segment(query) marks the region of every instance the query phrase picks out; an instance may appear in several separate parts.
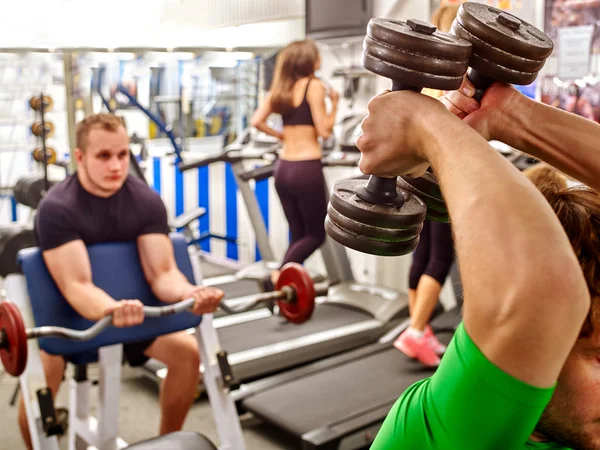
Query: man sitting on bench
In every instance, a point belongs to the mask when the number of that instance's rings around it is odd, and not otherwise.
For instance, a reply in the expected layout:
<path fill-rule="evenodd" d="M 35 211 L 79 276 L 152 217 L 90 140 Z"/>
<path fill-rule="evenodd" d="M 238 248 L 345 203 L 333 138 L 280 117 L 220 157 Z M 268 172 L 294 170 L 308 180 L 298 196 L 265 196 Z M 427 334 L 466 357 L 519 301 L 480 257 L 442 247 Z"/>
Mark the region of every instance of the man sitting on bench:
<path fill-rule="evenodd" d="M 112 312 L 114 327 L 131 327 L 144 322 L 143 304 L 137 299 L 116 300 L 94 285 L 86 246 L 103 242 L 136 241 L 145 276 L 155 296 L 166 303 L 173 303 L 192 297 L 197 298 L 192 312 L 199 315 L 215 311 L 223 296 L 223 292 L 215 288 L 191 285 L 177 267 L 169 231 L 166 209 L 159 195 L 141 180 L 129 175 L 129 139 L 123 120 L 113 114 L 96 114 L 88 117 L 78 124 L 76 156 L 78 171 L 50 189 L 40 204 L 35 222 L 35 233 L 48 270 L 60 291 L 74 309 L 85 318 L 94 322 Z M 160 398 L 162 417 L 160 427 L 160 435 L 180 430 L 193 401 L 199 381 L 199 355 L 198 344 L 195 337 L 184 331 L 160 336 L 153 340 L 123 345 L 123 352 L 130 366 L 141 366 L 151 357 L 167 365 L 168 373 L 161 386 Z M 55 399 L 62 380 L 66 362 L 62 357 L 42 352 L 41 357 L 48 385 Z M 19 416 L 20 427 L 27 446 L 32 448 L 23 401 L 21 398 Z M 128 274 L 115 274 L 124 277 Z"/>

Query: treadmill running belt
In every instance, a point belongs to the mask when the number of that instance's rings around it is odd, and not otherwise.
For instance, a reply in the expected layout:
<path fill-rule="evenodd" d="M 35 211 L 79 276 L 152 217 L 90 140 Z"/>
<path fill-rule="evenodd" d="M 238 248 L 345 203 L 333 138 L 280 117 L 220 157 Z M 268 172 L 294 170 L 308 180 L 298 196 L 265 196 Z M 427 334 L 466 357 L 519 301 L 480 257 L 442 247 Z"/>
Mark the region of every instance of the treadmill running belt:
<path fill-rule="evenodd" d="M 387 347 L 382 350 L 363 358 L 320 372 L 288 382 L 252 396 L 243 401 L 244 407 L 252 413 L 294 435 L 299 436 L 337 421 L 354 416 L 361 415 L 361 411 L 366 411 L 389 403 L 390 408 L 404 390 L 414 383 L 433 374 L 433 370 L 424 368 L 419 362 L 411 360 L 393 347 Z M 442 333 L 437 336 L 445 344 L 450 343 L 452 333 Z M 454 321 L 458 322 L 454 313 Z"/>
<path fill-rule="evenodd" d="M 259 284 L 256 280 L 248 280 L 242 279 L 230 283 L 226 283 L 218 285 L 213 286 L 223 291 L 225 295 L 225 300 L 230 299 L 234 299 L 236 298 L 254 294 L 261 293 L 262 291 Z"/>
<path fill-rule="evenodd" d="M 252 349 L 279 342 L 284 340 L 288 340 L 368 320 L 373 319 L 371 315 L 354 309 L 345 308 L 341 306 L 323 304 L 317 306 L 310 320 L 301 325 L 297 325 L 287 322 L 284 317 L 273 316 L 218 329 L 221 347 L 227 350 L 229 354 Z"/>

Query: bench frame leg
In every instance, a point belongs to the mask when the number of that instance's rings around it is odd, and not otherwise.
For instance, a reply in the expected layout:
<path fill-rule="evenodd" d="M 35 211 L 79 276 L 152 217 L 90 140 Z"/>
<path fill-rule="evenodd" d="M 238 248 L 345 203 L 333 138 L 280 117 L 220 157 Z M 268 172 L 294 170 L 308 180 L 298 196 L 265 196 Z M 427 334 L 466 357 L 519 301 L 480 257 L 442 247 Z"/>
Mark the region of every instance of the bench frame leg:
<path fill-rule="evenodd" d="M 219 450 L 246 450 L 241 426 L 236 406 L 229 393 L 229 389 L 225 386 L 216 355 L 221 352 L 221 348 L 217 332 L 213 324 L 213 314 L 204 314 L 201 322 L 195 333 L 199 346 L 202 365 L 204 369 L 203 374 L 203 383 L 208 395 L 220 442 Z M 202 280 L 200 261 L 197 250 L 192 246 L 187 246 L 195 279 Z"/>

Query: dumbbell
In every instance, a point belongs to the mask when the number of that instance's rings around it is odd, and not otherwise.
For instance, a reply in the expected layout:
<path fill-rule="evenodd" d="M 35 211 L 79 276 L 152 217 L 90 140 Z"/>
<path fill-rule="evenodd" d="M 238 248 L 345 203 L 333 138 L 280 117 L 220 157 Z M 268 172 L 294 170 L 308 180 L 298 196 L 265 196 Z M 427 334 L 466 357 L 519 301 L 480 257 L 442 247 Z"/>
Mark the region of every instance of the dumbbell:
<path fill-rule="evenodd" d="M 45 113 L 51 111 L 53 106 L 53 101 L 51 97 L 44 95 L 43 97 L 39 96 L 35 96 L 31 98 L 29 103 L 32 110 L 37 112 L 41 112 L 43 103 Z"/>
<path fill-rule="evenodd" d="M 42 122 L 37 121 L 31 125 L 31 131 L 33 135 L 38 137 L 42 137 L 44 133 L 44 127 L 45 129 L 45 138 L 49 138 L 54 134 L 55 128 L 54 123 L 46 121 L 45 123 L 45 127 L 42 126 Z"/>
<path fill-rule="evenodd" d="M 450 33 L 456 36 L 471 42 L 473 48 L 466 77 L 475 85 L 476 91 L 474 98 L 480 101 L 486 89 L 495 81 L 519 85 L 526 85 L 533 82 L 544 65 L 546 60 L 553 51 L 554 45 L 551 39 L 540 30 L 519 18 L 502 10 L 479 3 L 469 2 L 462 4 L 452 25 Z"/>
<path fill-rule="evenodd" d="M 57 154 L 55 149 L 51 147 L 46 147 L 46 164 L 54 164 L 57 159 Z M 44 151 L 42 147 L 38 147 L 32 152 L 32 156 L 35 161 L 40 163 L 44 163 Z"/>
<path fill-rule="evenodd" d="M 0 305 L 0 358 L 5 369 L 11 376 L 20 376 L 26 367 L 27 359 L 27 340 L 42 337 L 59 337 L 76 341 L 86 341 L 94 338 L 111 325 L 112 321 L 112 314 L 104 317 L 89 328 L 81 331 L 52 326 L 44 326 L 30 329 L 26 329 L 21 315 L 17 306 L 9 301 L 2 301 Z M 261 302 L 268 302 L 277 301 L 279 307 L 282 314 L 288 321 L 298 324 L 302 323 L 309 319 L 313 313 L 316 295 L 326 295 L 328 285 L 316 289 L 310 276 L 302 266 L 296 263 L 288 263 L 282 269 L 276 286 L 277 290 L 272 292 L 257 294 L 251 302 L 254 306 Z M 159 317 L 183 312 L 191 308 L 195 302 L 194 297 L 174 304 L 158 307 L 144 306 L 144 317 Z M 241 312 L 235 309 L 231 312 Z"/>
<path fill-rule="evenodd" d="M 405 177 L 384 178 L 372 176 L 367 180 L 342 180 L 335 184 L 331 193 L 325 225 L 328 235 L 343 245 L 358 251 L 383 256 L 394 256 L 410 253 L 416 248 L 425 218 L 436 220 L 447 220 L 447 212 L 438 186 L 432 174 L 428 173 L 420 179 Z M 420 92 L 423 87 L 446 90 L 458 89 L 467 70 L 472 48 L 471 43 L 448 33 L 437 31 L 435 26 L 418 20 L 400 21 L 374 18 L 370 20 L 363 44 L 362 65 L 368 70 L 392 80 L 392 91 L 409 90 Z"/>

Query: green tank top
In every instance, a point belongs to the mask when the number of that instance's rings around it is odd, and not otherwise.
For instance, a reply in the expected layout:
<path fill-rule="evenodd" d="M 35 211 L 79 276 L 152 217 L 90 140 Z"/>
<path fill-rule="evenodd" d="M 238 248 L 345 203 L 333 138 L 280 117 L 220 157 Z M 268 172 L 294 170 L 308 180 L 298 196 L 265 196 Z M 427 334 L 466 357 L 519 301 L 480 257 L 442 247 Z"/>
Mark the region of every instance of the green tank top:
<path fill-rule="evenodd" d="M 507 374 L 488 360 L 467 334 L 463 322 L 458 328 L 438 368 L 433 376 L 416 383 L 406 390 L 390 410 L 370 450 L 526 450 L 570 450 L 553 442 L 537 443 L 528 440 L 552 395 L 555 388 L 543 389 L 528 385 Z"/>

